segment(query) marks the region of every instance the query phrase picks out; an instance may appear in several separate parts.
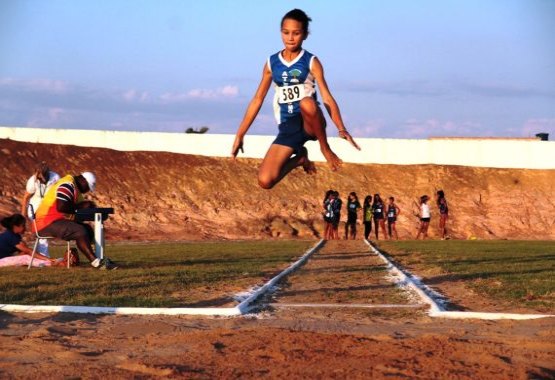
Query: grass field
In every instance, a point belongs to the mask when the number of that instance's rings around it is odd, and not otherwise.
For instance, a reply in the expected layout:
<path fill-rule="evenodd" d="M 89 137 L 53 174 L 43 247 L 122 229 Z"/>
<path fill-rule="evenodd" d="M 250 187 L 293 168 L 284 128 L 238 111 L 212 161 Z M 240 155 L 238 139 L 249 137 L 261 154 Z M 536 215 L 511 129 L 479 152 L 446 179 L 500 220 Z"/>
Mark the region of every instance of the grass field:
<path fill-rule="evenodd" d="M 438 282 L 442 280 L 453 281 L 461 280 L 479 294 L 492 299 L 502 300 L 515 305 L 553 312 L 555 308 L 555 243 L 550 241 L 435 241 L 405 241 L 379 242 L 379 248 L 385 250 L 396 261 L 407 268 L 411 268 L 427 270 L 441 269 L 441 274 L 429 279 L 428 283 Z"/>
<path fill-rule="evenodd" d="M 13 304 L 161 307 L 206 306 L 219 306 L 230 303 L 234 294 L 262 284 L 265 279 L 276 274 L 300 256 L 316 242 L 312 241 L 265 241 L 231 242 L 220 242 L 109 245 L 106 254 L 120 265 L 119 269 L 112 271 L 93 270 L 83 258 L 80 267 L 71 269 L 61 268 L 0 268 L 0 303 Z M 60 247 L 54 247 L 53 258 L 62 255 Z"/>

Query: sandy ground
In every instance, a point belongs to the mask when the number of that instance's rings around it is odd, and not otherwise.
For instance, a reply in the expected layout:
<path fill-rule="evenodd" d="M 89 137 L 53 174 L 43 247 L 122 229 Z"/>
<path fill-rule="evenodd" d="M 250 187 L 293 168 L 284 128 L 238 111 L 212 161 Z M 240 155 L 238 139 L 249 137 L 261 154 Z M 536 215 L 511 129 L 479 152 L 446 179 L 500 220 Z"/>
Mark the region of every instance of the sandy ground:
<path fill-rule="evenodd" d="M 529 321 L 493 321 L 433 319 L 427 316 L 424 309 L 407 307 L 394 309 L 344 307 L 364 304 L 377 306 L 386 303 L 410 305 L 416 303 L 385 281 L 382 265 L 371 256 L 360 242 L 330 242 L 299 271 L 290 276 L 259 313 L 237 318 L 154 316 L 133 316 L 58 314 L 13 314 L 0 312 L 0 378 L 81 378 L 85 379 L 172 378 L 358 378 L 419 379 L 442 378 L 465 379 L 555 379 L 555 322 L 554 318 Z M 316 307 L 297 307 L 300 304 L 320 305 Z"/>

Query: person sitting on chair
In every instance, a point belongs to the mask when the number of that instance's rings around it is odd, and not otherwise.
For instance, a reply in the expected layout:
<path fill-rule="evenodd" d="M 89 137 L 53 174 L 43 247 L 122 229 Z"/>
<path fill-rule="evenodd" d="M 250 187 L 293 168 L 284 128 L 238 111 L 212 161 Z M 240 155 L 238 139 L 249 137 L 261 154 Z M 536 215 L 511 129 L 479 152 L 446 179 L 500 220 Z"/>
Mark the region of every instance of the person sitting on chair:
<path fill-rule="evenodd" d="M 91 245 L 91 241 L 94 235 L 93 230 L 88 224 L 82 223 L 75 220 L 75 214 L 78 209 L 94 208 L 95 204 L 91 201 L 84 200 L 83 194 L 94 191 L 96 184 L 96 178 L 94 174 L 90 172 L 84 172 L 76 176 L 70 175 L 66 175 L 58 181 L 50 188 L 46 194 L 36 213 L 36 224 L 40 235 L 45 236 L 53 236 L 67 241 L 71 240 L 75 240 L 77 247 L 81 253 L 85 255 L 93 267 L 100 269 L 115 269 L 118 267 L 108 258 L 100 259 L 96 257 Z"/>
<path fill-rule="evenodd" d="M 33 175 L 28 180 L 26 184 L 26 190 L 21 202 L 21 215 L 27 215 L 32 220 L 36 211 L 48 189 L 61 178 L 57 173 L 50 170 L 46 162 L 42 161 L 38 165 Z M 37 247 L 37 252 L 41 253 L 44 256 L 49 257 L 48 239 L 39 239 Z"/>

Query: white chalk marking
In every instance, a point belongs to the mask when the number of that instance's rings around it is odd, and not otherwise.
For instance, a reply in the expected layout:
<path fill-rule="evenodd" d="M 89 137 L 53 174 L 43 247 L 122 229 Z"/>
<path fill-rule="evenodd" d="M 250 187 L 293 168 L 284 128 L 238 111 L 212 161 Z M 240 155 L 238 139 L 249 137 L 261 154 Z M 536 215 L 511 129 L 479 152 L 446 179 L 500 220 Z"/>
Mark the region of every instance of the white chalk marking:
<path fill-rule="evenodd" d="M 263 294 L 269 291 L 285 276 L 297 269 L 305 263 L 324 242 L 323 238 L 313 247 L 309 250 L 298 260 L 286 269 L 274 277 L 261 287 L 255 290 L 244 300 L 237 306 L 242 313 L 247 313 L 251 308 L 250 304 L 251 304 L 259 297 Z"/>
<path fill-rule="evenodd" d="M 397 278 L 401 286 L 406 286 L 413 290 L 426 304 L 430 305 L 429 316 L 434 317 L 461 319 L 474 319 L 497 320 L 503 319 L 522 320 L 537 319 L 542 318 L 555 317 L 555 315 L 533 314 L 501 313 L 479 312 L 455 311 L 446 311 L 443 305 L 447 299 L 444 296 L 432 290 L 421 282 L 421 281 L 409 272 L 398 267 L 384 255 L 371 243 L 365 239 L 365 241 L 376 255 L 386 264 L 388 271 Z"/>
<path fill-rule="evenodd" d="M 303 303 L 299 304 L 271 303 L 270 306 L 278 308 L 342 308 L 374 308 L 378 309 L 383 308 L 420 308 L 427 305 L 421 304 L 313 304 Z"/>
<path fill-rule="evenodd" d="M 200 315 L 223 316 L 234 316 L 242 314 L 237 307 L 229 308 L 152 308 L 130 307 L 104 307 L 82 306 L 67 306 L 45 305 L 18 305 L 4 304 L 0 306 L 0 311 L 30 313 L 65 313 L 100 314 L 133 315 Z"/>

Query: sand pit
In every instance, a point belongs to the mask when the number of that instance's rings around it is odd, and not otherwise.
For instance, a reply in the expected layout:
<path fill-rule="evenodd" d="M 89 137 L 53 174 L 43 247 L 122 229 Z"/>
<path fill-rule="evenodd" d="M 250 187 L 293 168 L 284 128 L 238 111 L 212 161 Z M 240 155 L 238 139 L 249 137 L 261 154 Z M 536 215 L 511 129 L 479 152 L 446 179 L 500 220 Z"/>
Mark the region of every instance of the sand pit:
<path fill-rule="evenodd" d="M 262 311 L 256 314 L 233 318 L 180 316 L 137 316 L 58 314 L 20 314 L 0 313 L 0 346 L 7 348 L 0 359 L 0 377 L 5 378 L 226 378 L 234 377 L 251 378 L 442 378 L 503 379 L 554 378 L 555 324 L 553 318 L 530 321 L 492 321 L 431 319 L 418 302 L 386 281 L 384 265 L 371 255 L 362 241 L 350 242 L 329 242 L 298 271 L 286 278 L 273 295 L 260 304 Z M 388 304 L 407 306 L 396 308 L 381 307 Z M 363 308 L 356 305 L 372 305 L 376 308 Z"/>

